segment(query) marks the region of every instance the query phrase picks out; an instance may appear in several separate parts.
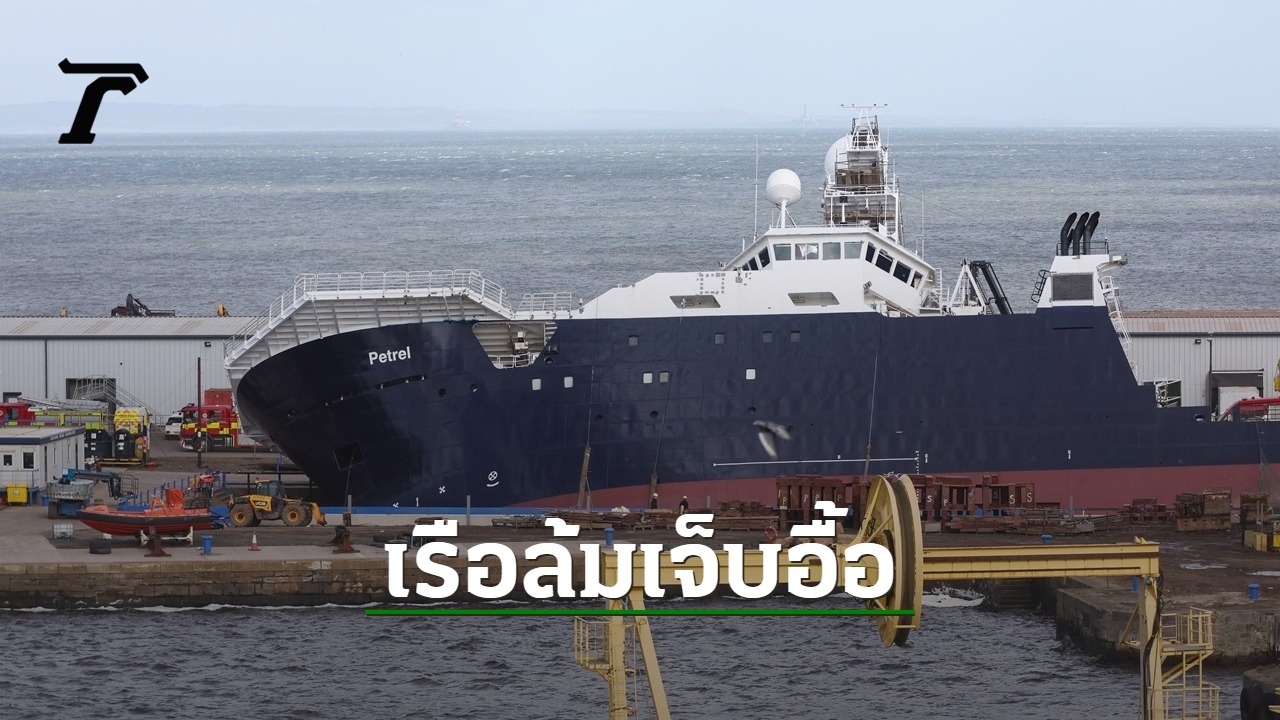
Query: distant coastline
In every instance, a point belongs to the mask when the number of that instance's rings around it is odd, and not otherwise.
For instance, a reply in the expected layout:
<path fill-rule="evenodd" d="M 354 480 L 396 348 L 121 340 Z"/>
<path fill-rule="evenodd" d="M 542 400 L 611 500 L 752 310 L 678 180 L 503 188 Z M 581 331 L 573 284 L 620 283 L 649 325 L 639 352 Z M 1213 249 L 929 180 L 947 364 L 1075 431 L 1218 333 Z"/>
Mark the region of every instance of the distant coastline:
<path fill-rule="evenodd" d="M 446 131 L 462 133 L 490 131 L 623 130 L 771 130 L 794 129 L 809 132 L 844 132 L 848 119 L 840 112 L 804 115 L 763 114 L 727 109 L 712 109 L 684 112 L 584 109 L 580 110 L 452 109 L 437 107 L 370 108 L 233 105 L 199 106 L 107 100 L 99 113 L 96 129 L 115 132 L 140 133 L 320 131 L 332 132 L 397 131 Z M 894 115 L 895 128 L 1184 128 L 1199 127 L 1191 123 L 1066 122 L 1048 118 L 1013 121 L 997 118 L 969 116 L 930 117 Z M 76 101 L 0 105 L 0 134 L 8 135 L 64 133 L 76 113 Z M 1252 124 L 1212 126 L 1214 128 L 1247 130 L 1269 129 Z"/>

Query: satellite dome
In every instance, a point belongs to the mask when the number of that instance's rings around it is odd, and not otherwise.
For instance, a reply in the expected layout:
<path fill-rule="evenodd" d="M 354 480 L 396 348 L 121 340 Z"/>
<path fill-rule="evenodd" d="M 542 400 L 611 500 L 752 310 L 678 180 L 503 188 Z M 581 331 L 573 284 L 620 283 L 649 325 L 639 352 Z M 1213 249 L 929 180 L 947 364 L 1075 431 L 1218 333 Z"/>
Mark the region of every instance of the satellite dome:
<path fill-rule="evenodd" d="M 845 135 L 834 142 L 827 151 L 824 161 L 824 169 L 829 182 L 835 178 L 836 172 L 836 165 L 837 159 L 845 154 L 852 146 L 852 137 L 849 135 Z"/>
<path fill-rule="evenodd" d="M 801 183 L 797 174 L 789 169 L 779 169 L 771 173 L 766 182 L 766 199 L 776 205 L 797 203 L 801 198 Z"/>

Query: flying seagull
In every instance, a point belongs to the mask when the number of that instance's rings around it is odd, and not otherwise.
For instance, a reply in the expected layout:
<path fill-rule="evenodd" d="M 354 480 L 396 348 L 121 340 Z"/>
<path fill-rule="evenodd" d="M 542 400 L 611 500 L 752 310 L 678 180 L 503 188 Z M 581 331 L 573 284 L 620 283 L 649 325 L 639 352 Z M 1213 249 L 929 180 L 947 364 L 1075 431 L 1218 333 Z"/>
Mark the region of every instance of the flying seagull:
<path fill-rule="evenodd" d="M 791 440 L 790 427 L 767 421 L 757 420 L 753 422 L 756 427 L 761 444 L 771 459 L 776 460 L 778 456 L 776 444 L 777 439 Z"/>

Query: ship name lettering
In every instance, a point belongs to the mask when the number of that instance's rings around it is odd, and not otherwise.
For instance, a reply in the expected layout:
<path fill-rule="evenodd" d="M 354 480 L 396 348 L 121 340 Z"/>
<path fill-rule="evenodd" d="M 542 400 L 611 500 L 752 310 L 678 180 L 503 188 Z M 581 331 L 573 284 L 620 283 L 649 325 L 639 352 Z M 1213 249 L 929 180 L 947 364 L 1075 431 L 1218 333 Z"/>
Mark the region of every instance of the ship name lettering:
<path fill-rule="evenodd" d="M 371 366 L 379 363 L 383 364 L 401 360 L 406 360 L 411 358 L 411 351 L 408 345 L 404 349 L 383 351 L 384 352 L 373 351 L 369 351 L 368 356 L 369 362 Z"/>

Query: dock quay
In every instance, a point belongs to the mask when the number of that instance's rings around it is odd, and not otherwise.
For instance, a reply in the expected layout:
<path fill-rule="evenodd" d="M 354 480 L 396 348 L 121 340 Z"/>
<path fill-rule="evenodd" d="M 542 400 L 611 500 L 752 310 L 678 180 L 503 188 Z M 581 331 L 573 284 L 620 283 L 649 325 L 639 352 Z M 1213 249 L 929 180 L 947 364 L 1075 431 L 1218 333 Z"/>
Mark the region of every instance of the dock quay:
<path fill-rule="evenodd" d="M 136 538 L 114 538 L 106 555 L 89 552 L 90 541 L 102 536 L 76 522 L 69 537 L 53 538 L 53 524 L 41 507 L 7 507 L 0 511 L 0 609 L 234 605 L 257 606 L 300 606 L 411 602 L 392 597 L 388 590 L 388 555 L 381 544 L 410 531 L 416 516 L 355 514 L 350 531 L 354 553 L 335 553 L 334 527 L 291 528 L 266 524 L 258 527 L 207 531 L 187 542 L 166 541 L 167 558 L 150 558 Z M 1280 563 L 1274 553 L 1260 553 L 1243 547 L 1236 531 L 1185 533 L 1144 526 L 1145 539 L 1159 543 L 1167 609 L 1197 607 L 1214 612 L 1215 662 L 1263 663 L 1280 656 Z M 1060 635 L 1099 655 L 1123 655 L 1116 647 L 1134 607 L 1134 593 L 1127 578 L 1078 580 L 1034 580 L 1030 596 L 1042 611 L 1055 616 Z M 459 548 L 482 542 L 501 542 L 515 550 L 521 576 L 537 565 L 522 558 L 523 549 L 535 542 L 567 542 L 573 555 L 575 584 L 582 586 L 582 556 L 578 543 L 604 543 L 604 530 L 584 528 L 579 539 L 555 539 L 529 516 L 472 516 L 470 527 L 459 517 Z M 925 537 L 925 548 L 1041 544 L 1044 540 L 1016 534 L 929 533 Z M 685 541 L 672 530 L 639 524 L 616 528 L 615 542 L 660 543 L 669 548 Z M 739 543 L 754 546 L 765 541 L 764 533 L 750 530 L 718 533 L 711 546 Z M 405 586 L 423 580 L 410 550 L 405 557 Z M 1127 542 L 1133 537 L 1121 531 L 1090 534 L 1090 542 Z M 1066 535 L 1051 542 L 1066 544 L 1083 542 L 1084 536 Z M 203 534 L 212 537 L 212 554 L 203 554 Z M 1257 585 L 1258 600 L 1250 600 L 1250 585 Z M 451 560 L 458 569 L 466 566 L 465 557 Z M 1011 608 L 1027 602 L 998 603 Z M 260 550 L 249 550 L 255 539 Z M 463 592 L 454 599 L 468 601 Z"/>

